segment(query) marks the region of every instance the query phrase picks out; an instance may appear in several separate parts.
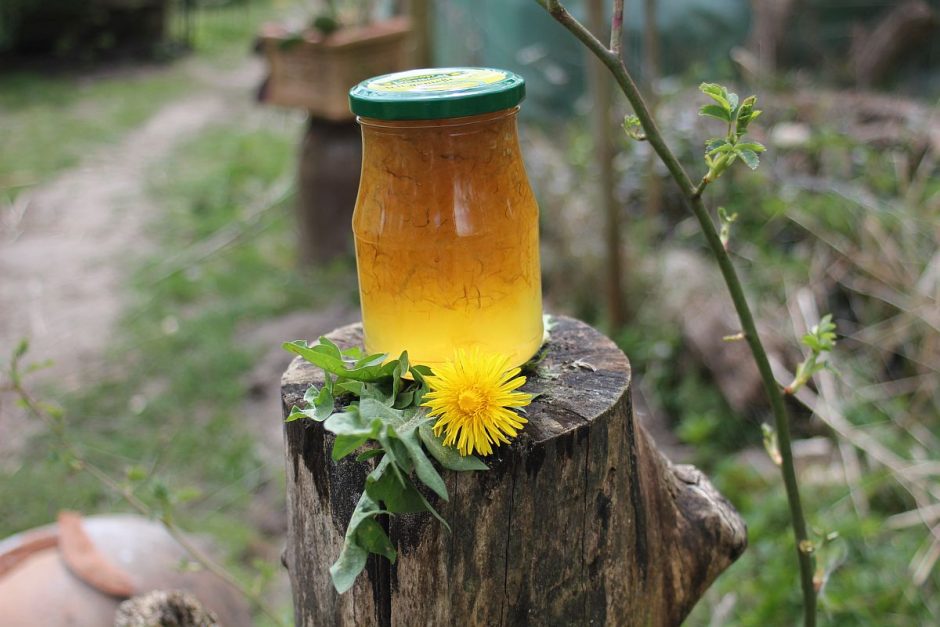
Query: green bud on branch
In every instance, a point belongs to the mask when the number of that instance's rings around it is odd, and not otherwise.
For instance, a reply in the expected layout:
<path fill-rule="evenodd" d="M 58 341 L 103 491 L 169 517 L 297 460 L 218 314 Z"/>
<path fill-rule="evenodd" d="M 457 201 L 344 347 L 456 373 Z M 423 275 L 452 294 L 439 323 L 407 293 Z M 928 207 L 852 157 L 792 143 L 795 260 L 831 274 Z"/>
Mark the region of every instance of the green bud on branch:
<path fill-rule="evenodd" d="M 782 457 L 779 450 L 777 435 L 773 427 L 768 424 L 764 423 L 761 425 L 763 437 L 763 445 L 771 460 L 778 468 L 782 463 Z"/>
<path fill-rule="evenodd" d="M 724 207 L 718 207 L 717 211 L 719 216 L 720 224 L 719 238 L 725 250 L 727 250 L 730 236 L 731 225 L 738 219 L 738 214 L 734 213 L 729 215 Z"/>
<path fill-rule="evenodd" d="M 807 334 L 801 339 L 801 343 L 810 349 L 810 354 L 798 367 L 792 382 L 783 389 L 786 394 L 794 394 L 816 374 L 828 366 L 822 357 L 834 349 L 836 342 L 836 327 L 832 320 L 831 314 L 827 314 L 821 318 L 818 324 L 813 326 Z"/>
<path fill-rule="evenodd" d="M 628 137 L 637 141 L 645 141 L 646 137 L 639 119 L 636 115 L 629 115 L 624 118 L 623 126 L 624 130 Z"/>

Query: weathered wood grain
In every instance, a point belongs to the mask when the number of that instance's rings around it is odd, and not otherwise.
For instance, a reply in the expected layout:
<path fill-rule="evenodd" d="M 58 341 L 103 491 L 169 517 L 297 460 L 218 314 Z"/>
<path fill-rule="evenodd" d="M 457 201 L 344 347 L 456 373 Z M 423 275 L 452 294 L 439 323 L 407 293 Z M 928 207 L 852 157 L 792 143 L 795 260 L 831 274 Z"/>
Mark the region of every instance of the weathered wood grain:
<path fill-rule="evenodd" d="M 630 396 L 631 370 L 626 356 L 606 337 L 582 322 L 559 317 L 545 357 L 523 389 L 541 394 L 528 409 L 529 424 L 517 440 L 487 459 L 491 471 L 476 473 L 444 473 L 451 501 L 431 500 L 454 529 L 451 534 L 427 514 L 395 516 L 389 523 L 389 533 L 400 554 L 396 565 L 374 557 L 354 588 L 343 596 L 335 594 L 327 570 L 340 551 L 345 528 L 360 493 L 368 467 L 365 463 L 330 460 L 332 436 L 311 420 L 285 424 L 289 534 L 284 560 L 291 574 L 297 625 L 678 625 L 716 577 L 746 548 L 746 527 L 738 514 L 699 471 L 689 466 L 672 466 L 634 418 Z M 316 367 L 296 359 L 281 379 L 284 411 L 299 403 L 308 385 L 323 380 Z M 340 346 L 360 343 L 361 326 L 352 324 L 329 335 Z"/>

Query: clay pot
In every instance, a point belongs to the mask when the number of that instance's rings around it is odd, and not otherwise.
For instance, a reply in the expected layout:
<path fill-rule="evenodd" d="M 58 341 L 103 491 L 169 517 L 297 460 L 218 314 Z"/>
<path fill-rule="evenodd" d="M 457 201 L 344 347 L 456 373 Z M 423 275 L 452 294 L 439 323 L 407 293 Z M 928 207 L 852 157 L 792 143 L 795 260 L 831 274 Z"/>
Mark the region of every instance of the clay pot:
<path fill-rule="evenodd" d="M 212 573 L 179 568 L 186 561 L 187 553 L 159 523 L 135 515 L 106 515 L 81 518 L 76 514 L 64 513 L 57 524 L 28 531 L 0 541 L 0 616 L 5 627 L 99 627 L 113 624 L 118 606 L 125 598 L 155 590 L 182 590 L 191 594 L 204 606 L 215 614 L 223 626 L 246 627 L 252 624 L 248 606 L 235 590 Z"/>

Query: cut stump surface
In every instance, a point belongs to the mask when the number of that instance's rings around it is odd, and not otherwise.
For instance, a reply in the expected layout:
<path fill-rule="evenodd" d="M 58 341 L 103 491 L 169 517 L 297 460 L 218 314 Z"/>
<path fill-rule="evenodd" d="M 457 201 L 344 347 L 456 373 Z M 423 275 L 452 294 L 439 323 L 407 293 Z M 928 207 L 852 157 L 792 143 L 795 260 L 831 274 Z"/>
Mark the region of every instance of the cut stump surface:
<path fill-rule="evenodd" d="M 292 584 L 297 625 L 591 625 L 679 625 L 714 579 L 746 548 L 746 528 L 738 513 L 695 467 L 671 465 L 635 418 L 631 401 L 631 370 L 626 356 L 606 337 L 582 321 L 557 317 L 545 355 L 522 389 L 539 395 L 527 409 L 528 425 L 511 446 L 503 446 L 487 459 L 490 471 L 471 473 L 443 472 L 451 500 L 429 499 L 452 527 L 451 533 L 428 514 L 400 515 L 390 518 L 387 531 L 399 554 L 395 565 L 373 555 L 353 589 L 339 596 L 332 587 L 328 568 L 340 553 L 345 529 L 370 468 L 369 462 L 331 461 L 332 435 L 310 419 L 285 423 L 288 537 L 284 558 Z M 284 413 L 300 404 L 308 385 L 323 383 L 319 369 L 297 358 L 282 377 L 282 396 Z M 343 348 L 361 344 L 361 324 L 341 328 L 327 336 Z"/>

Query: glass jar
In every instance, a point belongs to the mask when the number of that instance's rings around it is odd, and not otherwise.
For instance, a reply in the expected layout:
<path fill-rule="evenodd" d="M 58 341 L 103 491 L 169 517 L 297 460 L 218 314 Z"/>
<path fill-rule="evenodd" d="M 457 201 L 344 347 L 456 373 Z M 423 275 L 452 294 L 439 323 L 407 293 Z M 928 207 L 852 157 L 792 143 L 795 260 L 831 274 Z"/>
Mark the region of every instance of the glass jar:
<path fill-rule="evenodd" d="M 521 365 L 536 353 L 543 339 L 537 205 L 527 178 L 517 137 L 516 116 L 525 91 L 522 78 L 507 71 L 478 68 L 447 68 L 404 72 L 365 81 L 350 91 L 351 108 L 358 116 L 363 138 L 362 175 L 353 221 L 365 344 L 367 351 L 395 356 L 407 349 L 412 362 L 432 365 L 452 358 L 456 348 L 478 348 L 484 352 L 509 356 L 512 365 Z"/>

